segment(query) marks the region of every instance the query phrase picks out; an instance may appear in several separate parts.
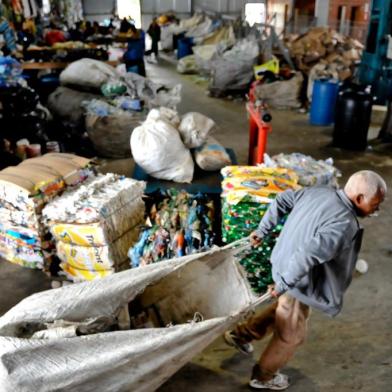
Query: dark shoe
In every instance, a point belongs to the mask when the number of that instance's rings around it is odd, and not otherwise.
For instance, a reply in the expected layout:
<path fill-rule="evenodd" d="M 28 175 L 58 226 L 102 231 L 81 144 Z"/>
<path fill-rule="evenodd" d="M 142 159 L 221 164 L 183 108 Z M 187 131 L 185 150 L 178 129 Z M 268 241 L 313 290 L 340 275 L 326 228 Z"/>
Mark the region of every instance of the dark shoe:
<path fill-rule="evenodd" d="M 243 340 L 236 335 L 234 331 L 226 331 L 224 335 L 224 339 L 227 344 L 235 348 L 239 351 L 244 354 L 250 354 L 254 351 L 253 346 L 252 344 Z"/>

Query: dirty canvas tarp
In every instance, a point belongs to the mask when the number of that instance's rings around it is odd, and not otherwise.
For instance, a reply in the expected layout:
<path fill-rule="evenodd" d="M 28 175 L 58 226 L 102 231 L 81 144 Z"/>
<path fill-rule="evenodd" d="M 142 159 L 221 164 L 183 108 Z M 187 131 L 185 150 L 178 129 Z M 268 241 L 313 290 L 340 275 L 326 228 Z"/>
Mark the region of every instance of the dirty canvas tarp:
<path fill-rule="evenodd" d="M 35 294 L 25 299 L 0 318 L 0 383 L 4 392 L 25 392 L 74 391 L 83 392 L 100 390 L 111 391 L 154 391 L 181 367 L 239 319 L 260 300 L 253 295 L 241 269 L 235 261 L 236 250 L 229 247 L 151 265 L 133 270 L 121 272 L 97 281 L 81 283 Z M 165 326 L 171 320 L 175 326 L 102 332 L 109 327 L 117 324 L 117 315 L 137 296 L 140 304 L 146 307 L 156 304 L 159 309 Z M 42 330 L 46 330 L 46 335 L 69 336 L 68 338 L 55 337 L 51 339 L 36 338 L 43 335 Z M 189 322 L 197 311 L 205 321 Z M 86 336 L 75 336 L 75 332 L 86 334 Z"/>

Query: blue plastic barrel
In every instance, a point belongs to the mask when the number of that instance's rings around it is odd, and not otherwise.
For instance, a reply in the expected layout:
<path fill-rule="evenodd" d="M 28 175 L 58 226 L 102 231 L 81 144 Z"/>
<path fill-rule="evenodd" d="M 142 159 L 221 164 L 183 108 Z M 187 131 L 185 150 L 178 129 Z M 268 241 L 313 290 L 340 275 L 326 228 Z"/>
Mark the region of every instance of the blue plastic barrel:
<path fill-rule="evenodd" d="M 311 107 L 310 114 L 310 123 L 314 125 L 326 126 L 331 124 L 334 122 L 336 101 L 339 87 L 338 81 L 331 79 L 321 79 L 315 81 L 313 87 Z"/>
<path fill-rule="evenodd" d="M 184 37 L 178 41 L 177 58 L 178 59 L 180 59 L 186 56 L 193 54 L 192 45 L 193 47 L 193 38 L 189 37 Z"/>

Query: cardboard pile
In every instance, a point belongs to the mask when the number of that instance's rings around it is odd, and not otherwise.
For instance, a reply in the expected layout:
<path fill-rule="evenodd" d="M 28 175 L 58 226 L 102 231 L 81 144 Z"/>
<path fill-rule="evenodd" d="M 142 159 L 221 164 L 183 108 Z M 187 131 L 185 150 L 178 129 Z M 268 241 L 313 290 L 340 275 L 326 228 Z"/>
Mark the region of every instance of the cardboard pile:
<path fill-rule="evenodd" d="M 50 259 L 51 242 L 49 241 L 45 227 L 42 222 L 41 212 L 45 205 L 69 186 L 73 186 L 85 180 L 92 172 L 89 166 L 90 160 L 70 154 L 50 153 L 41 157 L 25 160 L 18 166 L 6 168 L 0 172 L 0 256 L 12 262 L 31 268 L 37 268 L 41 269 L 48 266 Z"/>
<path fill-rule="evenodd" d="M 67 277 L 74 281 L 91 280 L 105 276 L 130 267 L 127 255 L 128 249 L 138 240 L 139 232 L 139 225 L 143 222 L 145 209 L 142 197 L 145 187 L 145 183 L 113 174 L 106 174 L 91 178 L 77 189 L 65 193 L 47 205 L 43 211 L 43 215 L 56 241 L 57 255 L 61 261 L 61 267 Z"/>
<path fill-rule="evenodd" d="M 343 36 L 334 30 L 326 27 L 317 27 L 311 29 L 306 33 L 300 36 L 291 35 L 286 40 L 286 45 L 288 48 L 291 56 L 295 61 L 297 68 L 307 74 L 309 74 L 314 66 L 318 65 L 319 76 L 329 76 L 330 72 L 335 73 L 338 79 L 344 80 L 352 76 L 352 67 L 355 62 L 360 60 L 364 46 L 358 41 L 350 37 Z"/>

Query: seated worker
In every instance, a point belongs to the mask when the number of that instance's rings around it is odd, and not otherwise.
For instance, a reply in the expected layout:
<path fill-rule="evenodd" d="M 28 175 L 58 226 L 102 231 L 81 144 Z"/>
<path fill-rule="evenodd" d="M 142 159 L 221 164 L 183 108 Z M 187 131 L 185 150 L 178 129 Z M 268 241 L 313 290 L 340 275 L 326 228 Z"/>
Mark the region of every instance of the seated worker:
<path fill-rule="evenodd" d="M 131 25 L 130 30 L 130 36 L 128 39 L 128 46 L 127 51 L 123 54 L 123 59 L 126 65 L 127 72 L 133 72 L 137 73 L 142 76 L 146 76 L 144 60 L 145 46 L 145 34 L 143 30 L 139 30 L 133 25 Z"/>
<path fill-rule="evenodd" d="M 63 42 L 67 41 L 66 40 L 64 32 L 59 29 L 53 22 L 51 22 L 49 28 L 44 37 L 45 41 L 48 46 L 52 46 L 56 43 Z"/>

